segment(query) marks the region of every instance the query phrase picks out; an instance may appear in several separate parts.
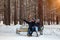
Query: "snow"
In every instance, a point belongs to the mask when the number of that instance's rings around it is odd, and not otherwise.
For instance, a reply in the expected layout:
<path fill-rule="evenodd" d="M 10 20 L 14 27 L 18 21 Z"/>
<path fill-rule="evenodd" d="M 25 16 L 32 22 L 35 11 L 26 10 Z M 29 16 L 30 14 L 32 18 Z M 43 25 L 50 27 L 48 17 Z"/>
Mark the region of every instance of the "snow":
<path fill-rule="evenodd" d="M 44 34 L 49 35 L 47 34 L 52 35 L 60 35 L 60 25 L 44 25 Z"/>
<path fill-rule="evenodd" d="M 26 34 L 28 33 L 26 32 L 21 32 L 20 34 L 16 34 L 16 29 L 18 29 L 23 25 L 16 24 L 18 25 L 9 25 L 11 26 L 7 25 L 8 26 L 4 25 L 0 25 L 0 40 L 60 40 L 60 25 L 44 25 L 43 35 L 40 35 L 39 33 L 39 37 L 35 37 L 36 33 L 35 35 L 35 32 L 34 32 L 32 37 L 28 37 Z"/>
<path fill-rule="evenodd" d="M 2 32 L 6 33 L 4 32 L 9 33 L 16 33 L 16 29 L 20 28 L 21 25 L 11 25 L 13 26 L 6 25 L 8 26 L 4 25 L 1 25 L 0 28 L 0 32 Z"/>
<path fill-rule="evenodd" d="M 12 36 L 8 35 L 9 36 L 4 35 L 5 36 L 0 36 L 0 40 L 60 40 L 60 37 L 59 36 L 51 35 L 42 35 L 38 37 L 32 37 L 24 36 L 14 35 L 10 35 Z"/>

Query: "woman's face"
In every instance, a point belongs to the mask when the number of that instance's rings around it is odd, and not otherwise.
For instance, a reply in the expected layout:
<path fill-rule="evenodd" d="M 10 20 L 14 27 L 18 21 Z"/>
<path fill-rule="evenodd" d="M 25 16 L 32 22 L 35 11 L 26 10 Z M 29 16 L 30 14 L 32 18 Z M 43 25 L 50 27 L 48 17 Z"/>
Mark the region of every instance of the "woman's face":
<path fill-rule="evenodd" d="M 39 22 L 41 20 L 37 19 L 36 22 Z"/>

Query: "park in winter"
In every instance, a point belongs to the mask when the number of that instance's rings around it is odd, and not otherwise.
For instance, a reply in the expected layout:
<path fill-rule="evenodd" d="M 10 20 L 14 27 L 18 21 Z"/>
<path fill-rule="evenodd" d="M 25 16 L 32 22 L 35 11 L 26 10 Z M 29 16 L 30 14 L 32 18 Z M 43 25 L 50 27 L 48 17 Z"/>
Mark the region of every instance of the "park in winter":
<path fill-rule="evenodd" d="M 60 40 L 60 0 L 0 0 L 0 40 Z"/>

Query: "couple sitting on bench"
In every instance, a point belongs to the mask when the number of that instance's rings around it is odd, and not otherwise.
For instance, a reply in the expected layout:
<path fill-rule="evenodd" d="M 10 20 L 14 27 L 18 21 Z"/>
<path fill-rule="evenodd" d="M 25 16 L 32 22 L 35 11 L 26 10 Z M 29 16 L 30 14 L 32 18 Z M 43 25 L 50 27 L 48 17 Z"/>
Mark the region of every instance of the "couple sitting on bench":
<path fill-rule="evenodd" d="M 29 21 L 22 19 L 29 25 L 28 30 L 27 36 L 28 34 L 28 36 L 32 36 L 32 34 L 35 30 L 38 37 L 38 29 L 40 25 L 39 22 L 41 20 L 38 19 L 34 20 L 36 19 L 32 19 L 29 23 Z"/>

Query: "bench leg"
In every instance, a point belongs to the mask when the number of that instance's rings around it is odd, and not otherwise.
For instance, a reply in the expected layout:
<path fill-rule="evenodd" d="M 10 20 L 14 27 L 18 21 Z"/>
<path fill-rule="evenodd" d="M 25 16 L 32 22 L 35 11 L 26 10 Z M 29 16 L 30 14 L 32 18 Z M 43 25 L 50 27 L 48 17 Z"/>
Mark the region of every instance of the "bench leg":
<path fill-rule="evenodd" d="M 16 34 L 20 34 L 18 30 L 16 30 Z"/>

